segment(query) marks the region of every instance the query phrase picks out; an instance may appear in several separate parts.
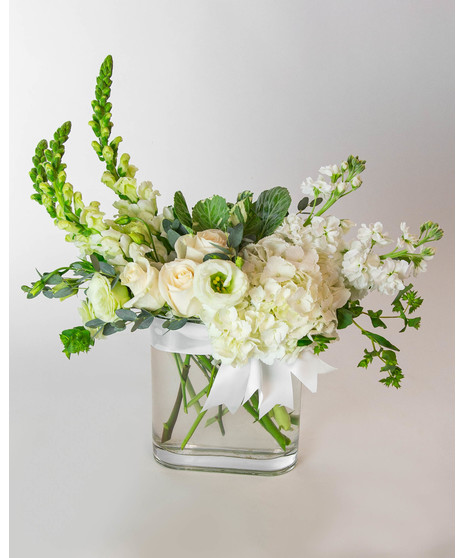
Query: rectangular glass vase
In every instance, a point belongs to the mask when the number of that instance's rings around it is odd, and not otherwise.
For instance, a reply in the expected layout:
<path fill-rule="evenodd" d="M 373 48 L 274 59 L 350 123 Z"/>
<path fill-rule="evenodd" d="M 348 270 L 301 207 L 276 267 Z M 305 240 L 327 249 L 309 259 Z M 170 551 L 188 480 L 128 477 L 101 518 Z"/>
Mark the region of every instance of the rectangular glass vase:
<path fill-rule="evenodd" d="M 203 412 L 203 407 L 218 370 L 214 360 L 206 355 L 190 355 L 160 351 L 151 346 L 152 391 L 153 454 L 157 462 L 169 468 L 262 475 L 277 475 L 291 470 L 296 465 L 299 433 L 301 384 L 293 376 L 294 409 L 277 406 L 259 419 L 257 392 L 233 414 L 223 404 Z"/>

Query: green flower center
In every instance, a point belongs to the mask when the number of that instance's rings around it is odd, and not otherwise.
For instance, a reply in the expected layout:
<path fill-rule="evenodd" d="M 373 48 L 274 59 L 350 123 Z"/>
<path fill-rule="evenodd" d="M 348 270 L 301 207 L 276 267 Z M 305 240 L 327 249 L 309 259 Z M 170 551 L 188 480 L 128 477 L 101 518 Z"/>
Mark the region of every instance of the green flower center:
<path fill-rule="evenodd" d="M 223 294 L 228 294 L 232 292 L 232 281 L 227 285 L 225 285 L 225 281 L 227 278 L 227 276 L 221 272 L 217 272 L 217 273 L 211 276 L 210 281 L 211 287 L 215 293 L 216 292 Z"/>

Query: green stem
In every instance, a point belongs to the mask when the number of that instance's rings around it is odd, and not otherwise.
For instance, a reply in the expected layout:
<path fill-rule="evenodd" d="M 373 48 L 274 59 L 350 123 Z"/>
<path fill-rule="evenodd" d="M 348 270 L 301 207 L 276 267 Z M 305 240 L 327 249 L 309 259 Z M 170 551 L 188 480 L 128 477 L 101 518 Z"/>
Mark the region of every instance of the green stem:
<path fill-rule="evenodd" d="M 161 442 L 163 443 L 171 439 L 172 433 L 177 420 L 182 400 L 183 400 L 183 394 L 182 381 L 178 390 L 178 391 L 174 406 L 168 419 L 163 425 L 163 430 Z M 181 375 L 184 382 L 185 382 L 188 376 L 190 367 L 185 365 Z"/>
<path fill-rule="evenodd" d="M 219 405 L 218 408 L 218 422 L 221 433 L 224 437 L 225 434 L 225 431 L 222 419 L 223 411 L 223 405 Z"/>
<path fill-rule="evenodd" d="M 207 412 L 207 409 L 198 414 L 195 420 L 188 433 L 184 439 L 181 445 L 181 449 L 184 449 L 186 445 L 194 433 L 203 418 Z M 210 380 L 208 388 L 207 395 L 209 394 L 215 377 L 218 370 L 210 364 L 212 366 Z"/>
<path fill-rule="evenodd" d="M 256 394 L 254 394 L 249 401 L 243 404 L 243 407 L 272 435 L 283 450 L 285 450 L 286 446 L 290 444 L 290 439 L 286 436 L 280 432 L 278 428 L 267 414 L 260 419 L 258 412 L 251 402 L 256 401 Z"/>

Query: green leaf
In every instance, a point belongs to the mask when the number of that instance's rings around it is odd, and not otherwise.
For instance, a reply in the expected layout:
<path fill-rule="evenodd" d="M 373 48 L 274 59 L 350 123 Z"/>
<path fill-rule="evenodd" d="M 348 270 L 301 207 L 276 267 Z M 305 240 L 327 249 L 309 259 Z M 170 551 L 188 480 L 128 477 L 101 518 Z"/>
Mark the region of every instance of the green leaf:
<path fill-rule="evenodd" d="M 291 203 L 291 198 L 287 189 L 279 186 L 262 192 L 256 201 L 253 205 L 253 212 L 260 218 L 261 222 L 258 234 L 258 239 L 271 235 L 283 221 L 287 214 Z"/>
<path fill-rule="evenodd" d="M 195 232 L 210 229 L 226 230 L 227 223 L 229 218 L 229 208 L 227 202 L 222 196 L 215 195 L 210 198 L 200 201 L 194 206 L 192 214 L 193 228 Z"/>
<path fill-rule="evenodd" d="M 151 316 L 146 318 L 139 324 L 138 329 L 147 329 L 152 323 L 155 317 Z"/>
<path fill-rule="evenodd" d="M 193 224 L 192 223 L 192 218 L 189 211 L 185 198 L 181 191 L 177 191 L 174 196 L 174 211 L 181 224 L 189 230 L 192 231 Z"/>
<path fill-rule="evenodd" d="M 213 259 L 230 260 L 230 256 L 227 255 L 227 254 L 220 252 L 216 252 L 218 253 L 212 253 L 206 254 L 203 258 L 203 262 Z"/>
<path fill-rule="evenodd" d="M 106 275 L 113 276 L 116 274 L 114 267 L 105 261 L 101 261 L 99 262 L 100 272 Z"/>
<path fill-rule="evenodd" d="M 243 237 L 244 225 L 240 223 L 234 227 L 228 229 L 228 245 L 235 249 L 237 249 L 240 245 Z"/>
<path fill-rule="evenodd" d="M 102 326 L 106 323 L 102 320 L 97 318 L 84 323 L 87 328 L 97 328 Z"/>
<path fill-rule="evenodd" d="M 323 198 L 319 197 L 317 198 L 312 200 L 309 204 L 310 207 L 315 207 L 319 205 L 320 205 L 323 200 Z"/>
<path fill-rule="evenodd" d="M 368 331 L 364 330 L 363 329 L 362 334 L 366 336 L 370 339 L 376 342 L 381 346 L 395 351 L 399 351 L 399 349 L 383 337 L 379 335 Z"/>
<path fill-rule="evenodd" d="M 54 293 L 54 298 L 64 298 L 68 297 L 72 295 L 76 295 L 79 291 L 75 288 L 74 288 L 67 286 L 55 292 Z"/>
<path fill-rule="evenodd" d="M 63 351 L 69 360 L 71 354 L 76 354 L 82 352 L 86 352 L 94 345 L 94 341 L 91 336 L 90 332 L 82 326 L 79 326 L 71 329 L 65 330 L 59 335 L 64 347 Z"/>
<path fill-rule="evenodd" d="M 100 271 L 100 262 L 95 254 L 91 254 L 90 257 L 91 262 L 94 269 L 98 272 Z"/>
<path fill-rule="evenodd" d="M 347 327 L 353 323 L 353 315 L 351 311 L 346 308 L 341 308 L 337 309 L 337 317 L 338 321 L 337 328 L 339 329 L 343 329 Z"/>
<path fill-rule="evenodd" d="M 188 322 L 188 318 L 182 318 L 178 319 L 166 320 L 162 325 L 163 328 L 170 330 L 177 330 L 181 328 Z"/>
<path fill-rule="evenodd" d="M 170 229 L 169 231 L 168 229 L 167 236 L 168 240 L 172 248 L 174 248 L 176 242 L 181 235 L 172 229 Z"/>
<path fill-rule="evenodd" d="M 307 207 L 309 203 L 309 198 L 307 197 L 303 197 L 299 202 L 297 206 L 298 211 L 302 211 L 307 208 Z"/>
<path fill-rule="evenodd" d="M 106 323 L 104 327 L 102 332 L 104 336 L 108 336 L 118 332 L 122 330 L 121 329 L 117 327 L 112 323 Z"/>
<path fill-rule="evenodd" d="M 62 282 L 62 278 L 60 274 L 58 273 L 54 273 L 54 274 L 50 276 L 46 281 L 45 279 L 45 284 L 50 285 L 56 285 L 61 283 Z"/>
<path fill-rule="evenodd" d="M 388 364 L 396 364 L 397 362 L 397 356 L 395 352 L 391 350 L 383 350 L 381 353 L 381 358 Z"/>
<path fill-rule="evenodd" d="M 381 313 L 382 315 L 382 310 L 377 311 L 377 312 L 370 310 L 368 310 L 368 314 L 371 320 L 373 327 L 381 327 L 386 329 L 387 325 L 380 319 Z"/>
<path fill-rule="evenodd" d="M 137 316 L 138 317 L 136 313 L 129 309 L 120 308 L 122 309 L 117 309 L 115 312 L 117 316 L 123 320 L 129 321 L 133 321 L 137 320 Z"/>

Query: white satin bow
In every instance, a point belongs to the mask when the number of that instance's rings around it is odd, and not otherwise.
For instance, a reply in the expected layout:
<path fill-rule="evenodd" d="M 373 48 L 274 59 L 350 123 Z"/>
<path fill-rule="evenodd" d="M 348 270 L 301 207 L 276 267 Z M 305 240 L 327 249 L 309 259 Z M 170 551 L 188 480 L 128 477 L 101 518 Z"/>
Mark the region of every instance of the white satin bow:
<path fill-rule="evenodd" d="M 276 360 L 272 365 L 268 365 L 257 359 L 250 359 L 245 366 L 236 368 L 228 365 L 220 366 L 209 395 L 203 407 L 203 411 L 219 405 L 225 405 L 232 414 L 258 390 L 259 398 L 259 414 L 260 418 L 270 411 L 275 405 L 282 405 L 294 409 L 294 402 L 291 373 L 314 394 L 317 390 L 317 379 L 319 374 L 326 373 L 336 369 L 324 362 L 309 349 L 301 353 L 298 359 L 291 363 Z M 163 329 L 160 320 L 154 320 L 151 329 L 151 343 L 154 348 L 166 352 L 176 352 L 184 354 L 205 355 L 210 355 L 213 350 L 208 335 L 207 328 L 202 324 L 186 324 L 181 330 L 169 331 Z"/>

